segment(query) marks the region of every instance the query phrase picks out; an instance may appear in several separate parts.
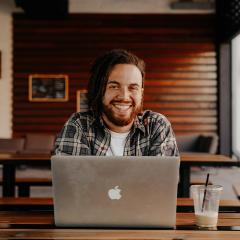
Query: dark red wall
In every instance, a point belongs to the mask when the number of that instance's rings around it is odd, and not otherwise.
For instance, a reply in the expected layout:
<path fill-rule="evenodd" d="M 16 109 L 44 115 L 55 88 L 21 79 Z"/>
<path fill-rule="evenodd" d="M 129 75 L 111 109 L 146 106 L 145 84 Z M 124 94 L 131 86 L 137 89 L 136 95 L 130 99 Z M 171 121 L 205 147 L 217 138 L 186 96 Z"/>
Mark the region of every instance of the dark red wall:
<path fill-rule="evenodd" d="M 14 77 L 13 92 L 13 134 L 23 134 L 27 132 L 48 132 L 57 133 L 68 118 L 76 109 L 76 91 L 87 86 L 89 69 L 92 62 L 99 54 L 114 48 L 124 48 L 132 51 L 146 61 L 147 69 L 145 86 L 144 107 L 167 115 L 171 122 L 176 133 L 217 132 L 217 71 L 214 23 L 214 15 L 121 15 L 71 14 L 67 20 L 29 20 L 20 14 L 15 14 L 13 24 L 14 39 L 13 66 Z M 37 103 L 28 101 L 28 75 L 38 73 L 55 74 L 67 74 L 69 78 L 69 101 L 56 103 Z"/>

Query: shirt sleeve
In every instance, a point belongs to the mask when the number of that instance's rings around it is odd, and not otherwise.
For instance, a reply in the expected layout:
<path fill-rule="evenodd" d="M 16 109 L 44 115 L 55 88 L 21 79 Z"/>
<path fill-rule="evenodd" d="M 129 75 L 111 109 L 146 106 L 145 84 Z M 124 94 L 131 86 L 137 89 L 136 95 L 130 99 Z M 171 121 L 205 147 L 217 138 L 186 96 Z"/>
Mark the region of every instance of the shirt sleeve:
<path fill-rule="evenodd" d="M 82 129 L 80 124 L 75 122 L 70 118 L 65 124 L 58 136 L 55 142 L 55 154 L 58 155 L 90 155 L 89 144 L 87 138 Z"/>
<path fill-rule="evenodd" d="M 151 138 L 151 142 L 149 151 L 149 155 L 152 156 L 179 156 L 179 153 L 177 145 L 175 136 L 170 123 L 165 117 L 155 122 L 154 126 L 154 130 L 152 135 Z"/>

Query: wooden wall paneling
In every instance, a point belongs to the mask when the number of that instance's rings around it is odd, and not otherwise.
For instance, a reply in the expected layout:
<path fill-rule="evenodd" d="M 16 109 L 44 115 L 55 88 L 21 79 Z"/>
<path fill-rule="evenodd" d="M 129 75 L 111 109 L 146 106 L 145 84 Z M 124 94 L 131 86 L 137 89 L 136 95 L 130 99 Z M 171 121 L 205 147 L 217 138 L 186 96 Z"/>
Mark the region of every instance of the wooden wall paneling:
<path fill-rule="evenodd" d="M 99 55 L 108 50 L 115 48 L 124 48 L 130 50 L 146 61 L 146 74 L 144 98 L 144 108 L 163 113 L 169 118 L 176 134 L 186 134 L 218 131 L 218 114 L 217 110 L 218 98 L 217 68 L 214 23 L 214 15 L 155 15 L 79 14 L 71 14 L 67 20 L 30 20 L 21 14 L 15 14 L 13 24 L 14 35 L 13 68 L 14 77 L 13 92 L 13 134 L 23 134 L 27 132 L 50 132 L 55 133 L 59 132 L 64 123 L 76 108 L 76 90 L 86 88 L 89 76 L 88 72 L 92 62 Z M 69 78 L 69 102 L 59 103 L 28 102 L 28 75 L 37 73 L 58 74 L 67 74 Z"/>

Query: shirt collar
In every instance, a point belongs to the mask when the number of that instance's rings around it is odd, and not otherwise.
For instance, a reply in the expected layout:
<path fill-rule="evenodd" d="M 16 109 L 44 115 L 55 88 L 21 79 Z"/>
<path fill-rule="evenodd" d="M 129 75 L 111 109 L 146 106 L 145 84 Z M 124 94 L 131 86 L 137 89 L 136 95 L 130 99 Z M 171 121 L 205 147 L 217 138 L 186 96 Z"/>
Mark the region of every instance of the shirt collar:
<path fill-rule="evenodd" d="M 142 115 L 138 115 L 135 119 L 135 120 L 133 124 L 134 129 L 138 129 L 142 131 L 144 133 L 145 133 L 145 129 L 144 125 L 142 121 Z"/>

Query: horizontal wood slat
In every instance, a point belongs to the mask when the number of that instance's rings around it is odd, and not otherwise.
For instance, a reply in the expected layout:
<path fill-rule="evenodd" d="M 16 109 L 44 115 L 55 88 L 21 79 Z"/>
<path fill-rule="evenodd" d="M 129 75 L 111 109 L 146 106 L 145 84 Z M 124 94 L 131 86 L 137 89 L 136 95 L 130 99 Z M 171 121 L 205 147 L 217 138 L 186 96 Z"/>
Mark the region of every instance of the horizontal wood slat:
<path fill-rule="evenodd" d="M 207 132 L 217 132 L 218 118 L 217 110 L 218 100 L 218 93 L 216 49 L 214 35 L 214 15 L 144 15 L 138 14 L 134 15 L 102 14 L 71 14 L 67 20 L 30 20 L 21 14 L 14 14 L 13 29 L 14 33 L 13 66 L 14 83 L 13 88 L 13 134 L 24 134 L 28 132 L 50 132 L 55 133 L 59 132 L 63 124 L 76 109 L 76 91 L 87 87 L 90 65 L 96 57 L 108 50 L 115 48 L 126 48 L 145 60 L 146 64 L 146 75 L 144 95 L 144 107 L 166 115 L 171 122 L 176 134 Z M 28 101 L 28 75 L 37 73 L 51 74 L 67 74 L 69 78 L 69 101 L 60 103 L 56 102 L 45 103 Z"/>
<path fill-rule="evenodd" d="M 186 57 L 189 56 L 194 57 L 198 56 L 199 57 L 216 57 L 216 52 L 210 50 L 208 51 L 204 51 L 201 49 L 186 49 L 182 48 L 176 49 L 172 48 L 166 49 L 168 48 L 160 48 L 160 46 L 157 50 L 151 49 L 140 49 L 138 50 L 140 55 L 144 55 L 146 57 L 152 57 L 153 55 L 157 55 L 157 57 L 171 56 L 180 57 L 183 55 Z M 63 53 L 67 56 L 66 57 L 72 56 L 73 58 L 74 56 L 78 57 L 80 53 L 82 57 L 89 57 L 89 53 L 94 54 L 94 52 L 98 49 L 93 47 L 94 48 L 85 50 L 83 49 L 77 49 L 73 50 L 67 49 L 68 50 L 64 49 L 60 52 L 58 50 L 54 49 L 50 49 L 50 53 L 53 54 L 56 58 L 60 56 L 61 57 Z M 20 54 L 25 57 L 32 57 L 32 56 L 31 52 L 25 51 L 23 49 L 19 48 L 14 50 L 15 55 L 16 54 Z M 39 57 L 45 57 L 45 53 L 39 50 L 36 50 L 34 56 L 35 60 Z M 198 47 L 197 44 L 196 47 Z"/>
<path fill-rule="evenodd" d="M 210 87 L 217 86 L 217 81 L 215 80 L 201 80 L 197 79 L 193 80 L 182 80 L 178 79 L 172 80 L 168 79 L 152 80 L 146 79 L 145 83 L 143 84 L 146 86 L 153 86 L 158 87 L 156 86 L 162 87 L 166 86 L 171 87 L 182 87 L 180 86 L 189 87 L 193 86 L 196 87 L 206 87 L 204 86 Z"/>
<path fill-rule="evenodd" d="M 167 94 L 187 94 L 216 94 L 217 92 L 217 88 L 213 88 L 207 87 L 203 88 L 203 87 L 196 88 L 192 87 L 169 87 L 167 88 L 163 87 L 159 87 L 159 88 L 155 86 L 151 87 L 151 88 L 145 85 L 145 93 L 148 92 L 152 93 Z"/>
<path fill-rule="evenodd" d="M 180 66 L 184 64 L 190 64 L 188 63 L 195 64 L 213 64 L 217 63 L 215 57 L 202 57 L 197 55 L 191 56 L 183 57 L 183 54 L 178 56 L 168 56 L 166 52 L 166 54 L 162 56 L 153 57 L 149 57 L 147 56 L 143 59 L 148 62 L 154 63 L 161 66 L 162 65 L 168 65 L 168 63 L 178 63 L 182 64 Z M 54 63 L 56 62 L 64 64 L 67 62 L 65 61 L 70 61 L 75 64 L 77 63 L 81 63 L 88 62 L 92 61 L 92 58 L 88 58 L 86 57 L 83 59 L 77 59 L 79 58 L 72 59 L 70 55 L 65 58 L 59 58 L 54 56 L 51 58 L 47 58 L 43 56 L 41 57 L 33 57 L 32 60 L 32 64 L 40 62 L 44 59 L 46 63 Z M 30 61 L 27 59 L 23 59 L 19 65 L 21 66 L 21 64 L 24 65 Z M 77 67 L 76 65 L 74 66 L 70 66 L 73 67 Z M 14 62 L 18 60 L 16 58 Z"/>
<path fill-rule="evenodd" d="M 189 110 L 185 110 L 177 109 L 178 110 L 172 109 L 161 109 L 161 113 L 165 115 L 172 116 L 172 117 L 177 116 L 187 117 L 185 116 L 193 117 L 197 117 L 195 116 L 202 117 L 204 116 L 209 117 L 217 117 L 217 111 L 208 109 L 208 110 L 193 109 Z M 30 113 L 28 110 L 24 110 L 24 109 L 16 111 L 16 114 L 20 114 L 22 118 L 32 117 L 32 113 L 35 118 L 42 117 L 42 114 L 40 110 L 40 113 L 38 108 L 31 111 Z M 56 109 L 54 110 L 47 110 L 46 109 L 45 114 L 49 116 L 54 116 L 61 117 L 69 113 L 69 110 L 61 109 L 60 110 Z M 156 109 L 158 109 L 157 106 Z"/>

